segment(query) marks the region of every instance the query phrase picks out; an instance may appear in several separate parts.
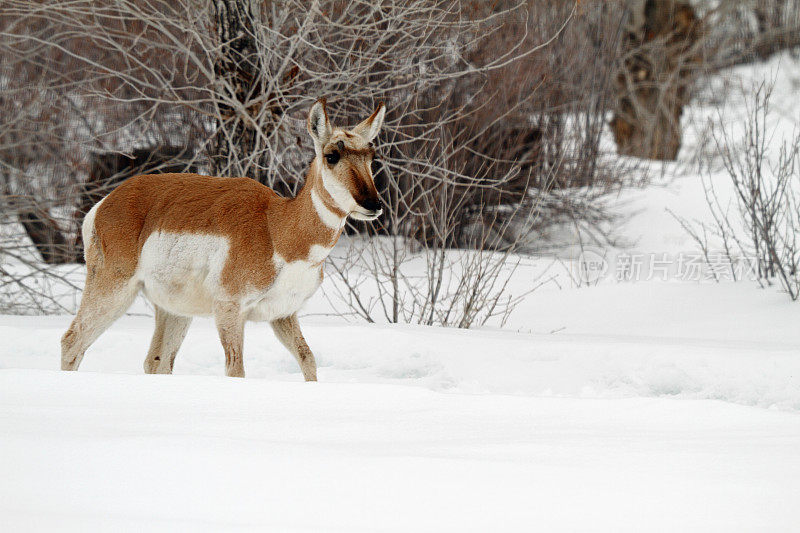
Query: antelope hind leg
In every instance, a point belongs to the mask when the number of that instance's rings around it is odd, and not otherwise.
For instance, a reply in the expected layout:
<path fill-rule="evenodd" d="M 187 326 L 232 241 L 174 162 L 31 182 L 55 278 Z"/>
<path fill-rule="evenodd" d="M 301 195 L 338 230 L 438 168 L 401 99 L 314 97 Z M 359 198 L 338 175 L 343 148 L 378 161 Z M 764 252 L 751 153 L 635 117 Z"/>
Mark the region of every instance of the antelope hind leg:
<path fill-rule="evenodd" d="M 138 286 L 131 280 L 118 283 L 109 289 L 103 290 L 98 286 L 96 280 L 88 280 L 85 288 L 77 315 L 63 336 L 61 342 L 62 350 L 61 369 L 71 371 L 77 370 L 88 347 L 117 319 L 125 312 L 132 303 L 138 290 Z"/>
<path fill-rule="evenodd" d="M 171 374 L 173 369 L 175 357 L 184 339 L 192 318 L 172 314 L 160 307 L 155 306 L 155 316 L 156 326 L 144 366 L 145 373 Z"/>

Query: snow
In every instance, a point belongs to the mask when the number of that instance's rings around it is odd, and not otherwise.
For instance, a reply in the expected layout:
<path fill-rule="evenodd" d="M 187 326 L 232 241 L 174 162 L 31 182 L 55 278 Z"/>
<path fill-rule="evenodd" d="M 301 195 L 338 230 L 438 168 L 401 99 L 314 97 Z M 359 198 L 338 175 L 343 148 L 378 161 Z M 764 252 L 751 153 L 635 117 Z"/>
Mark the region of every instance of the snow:
<path fill-rule="evenodd" d="M 648 530 L 715 531 L 791 530 L 799 522 L 800 420 L 795 414 L 744 407 L 716 401 L 682 401 L 644 398 L 591 400 L 435 393 L 423 389 L 392 385 L 269 382 L 197 376 L 143 376 L 17 370 L 1 372 L 0 400 L 6 433 L 0 444 L 2 478 L 15 481 L 0 485 L 5 528 L 149 530 L 412 531 Z"/>
<path fill-rule="evenodd" d="M 721 399 L 746 405 L 800 411 L 800 307 L 779 293 L 768 293 L 743 284 L 650 283 L 605 284 L 573 290 L 541 290 L 519 307 L 508 329 L 464 330 L 402 325 L 348 323 L 332 318 L 311 316 L 300 319 L 304 333 L 317 358 L 320 382 L 408 384 L 449 393 L 525 395 L 588 398 L 611 398 L 665 396 L 686 399 Z M 0 317 L 0 368 L 58 369 L 60 362 L 60 338 L 72 318 L 68 316 L 32 317 Z M 152 317 L 128 316 L 115 323 L 87 352 L 80 371 L 140 374 L 153 329 Z M 248 323 L 245 335 L 245 369 L 247 377 L 275 381 L 301 381 L 299 367 L 265 323 Z M 212 319 L 195 319 L 175 364 L 175 374 L 224 376 L 224 359 Z"/>
<path fill-rule="evenodd" d="M 713 171 L 704 182 L 685 161 L 667 165 L 649 188 L 627 190 L 615 201 L 626 221 L 617 235 L 631 246 L 594 251 L 604 265 L 598 279 L 580 280 L 575 260 L 526 259 L 508 286 L 519 293 L 545 277 L 553 277 L 517 306 L 506 323 L 468 331 L 409 325 L 368 324 L 332 315 L 331 303 L 320 290 L 307 305 L 300 323 L 318 362 L 320 383 L 303 383 L 299 367 L 265 324 L 248 324 L 245 335 L 245 380 L 225 379 L 222 350 L 211 319 L 195 319 L 170 377 L 141 374 L 153 326 L 149 307 L 140 301 L 90 348 L 78 373 L 60 373 L 59 340 L 72 316 L 0 316 L 0 513 L 3 530 L 57 530 L 500 531 L 793 531 L 800 521 L 800 305 L 774 287 L 761 288 L 750 280 L 713 282 L 706 275 L 681 280 L 676 264 L 696 247 L 665 207 L 690 220 L 709 220 L 703 192 L 710 179 L 723 199 L 729 191 L 724 173 Z M 775 126 L 786 134 L 796 118 L 796 64 L 778 75 L 776 112 L 789 123 Z M 766 64 L 737 71 L 741 77 L 771 78 L 789 55 Z M 643 259 L 642 272 L 620 280 L 623 257 Z M 652 258 L 665 254 L 669 269 L 657 273 Z M 710 110 L 695 106 L 689 114 L 713 116 Z M 332 275 L 322 285 L 331 294 Z"/>
<path fill-rule="evenodd" d="M 263 323 L 247 325 L 244 380 L 224 378 L 223 355 L 211 319 L 195 319 L 171 377 L 142 375 L 142 365 L 152 330 L 152 317 L 124 316 L 89 350 L 79 373 L 59 372 L 59 338 L 72 317 L 0 317 L 0 420 L 0 479 L 0 508 L 6 529 L 112 530 L 461 531 L 599 530 L 604 531 L 791 531 L 800 520 L 800 327 L 799 307 L 783 296 L 740 284 L 691 284 L 642 282 L 538 293 L 524 308 L 530 330 L 457 330 L 431 327 L 350 323 L 323 317 L 306 317 L 300 321 L 319 362 L 319 384 L 304 384 L 298 366 Z"/>

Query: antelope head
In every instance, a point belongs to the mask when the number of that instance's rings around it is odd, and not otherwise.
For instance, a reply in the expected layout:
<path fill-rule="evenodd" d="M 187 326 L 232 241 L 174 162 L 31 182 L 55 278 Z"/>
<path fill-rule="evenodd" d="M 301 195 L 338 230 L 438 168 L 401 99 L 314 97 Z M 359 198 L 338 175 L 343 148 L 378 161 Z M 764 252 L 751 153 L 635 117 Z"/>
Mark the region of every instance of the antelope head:
<path fill-rule="evenodd" d="M 311 108 L 307 124 L 308 130 L 314 141 L 316 165 L 320 172 L 324 188 L 338 208 L 347 215 L 358 220 L 373 220 L 382 214 L 382 204 L 374 182 L 371 166 L 375 152 L 372 142 L 378 134 L 384 120 L 385 106 L 381 103 L 369 118 L 352 128 L 348 129 L 333 127 L 328 119 L 325 100 L 320 98 Z"/>

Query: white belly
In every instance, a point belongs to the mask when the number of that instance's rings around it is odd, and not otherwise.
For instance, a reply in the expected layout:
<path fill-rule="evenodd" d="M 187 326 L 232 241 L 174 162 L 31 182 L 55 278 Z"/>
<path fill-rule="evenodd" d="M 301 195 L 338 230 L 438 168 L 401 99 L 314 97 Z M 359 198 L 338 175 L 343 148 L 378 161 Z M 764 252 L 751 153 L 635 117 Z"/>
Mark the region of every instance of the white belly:
<path fill-rule="evenodd" d="M 224 296 L 220 284 L 221 273 L 228 255 L 229 240 L 221 236 L 155 232 L 148 237 L 142 249 L 136 274 L 142 285 L 145 296 L 155 304 L 174 314 L 191 316 L 212 314 L 213 302 Z"/>
<path fill-rule="evenodd" d="M 187 316 L 213 315 L 214 301 L 231 299 L 219 282 L 229 253 L 229 240 L 221 236 L 156 232 L 148 237 L 142 249 L 137 270 L 137 278 L 141 282 L 145 296 L 152 302 L 172 313 Z M 273 258 L 277 274 L 272 284 L 267 289 L 248 293 L 240 302 L 247 320 L 269 321 L 295 314 L 319 286 L 321 281 L 321 264 L 330 249 L 313 245 L 309 260 L 287 262 L 277 253 Z"/>
<path fill-rule="evenodd" d="M 246 316 L 249 320 L 262 321 L 268 321 L 289 316 L 297 312 L 305 302 L 319 287 L 321 280 L 321 264 L 303 260 L 287 262 L 279 255 L 275 254 L 274 259 L 278 273 L 273 283 L 266 291 L 250 295 L 244 303 Z"/>

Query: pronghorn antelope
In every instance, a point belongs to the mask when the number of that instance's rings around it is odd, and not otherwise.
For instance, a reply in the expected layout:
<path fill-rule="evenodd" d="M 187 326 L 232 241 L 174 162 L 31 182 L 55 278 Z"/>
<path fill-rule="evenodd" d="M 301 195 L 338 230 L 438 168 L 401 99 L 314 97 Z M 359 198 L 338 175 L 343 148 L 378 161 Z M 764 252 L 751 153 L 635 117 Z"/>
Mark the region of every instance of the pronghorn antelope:
<path fill-rule="evenodd" d="M 331 127 L 323 98 L 310 109 L 307 125 L 316 154 L 307 172 L 304 186 L 295 198 L 287 199 L 251 179 L 209 177 L 192 174 L 140 175 L 127 180 L 91 209 L 82 225 L 87 269 L 86 283 L 79 311 L 62 339 L 62 370 L 77 370 L 87 348 L 129 307 L 139 290 L 155 305 L 156 328 L 143 366 L 146 373 L 171 373 L 176 355 L 193 316 L 213 315 L 224 350 L 227 376 L 243 377 L 243 333 L 245 321 L 269 321 L 277 337 L 296 358 L 307 381 L 316 381 L 316 361 L 301 332 L 296 313 L 321 283 L 323 262 L 338 239 L 348 216 L 361 220 L 373 220 L 383 212 L 370 167 L 374 154 L 372 143 L 382 125 L 386 108 L 381 104 L 370 117 L 350 130 Z"/>

